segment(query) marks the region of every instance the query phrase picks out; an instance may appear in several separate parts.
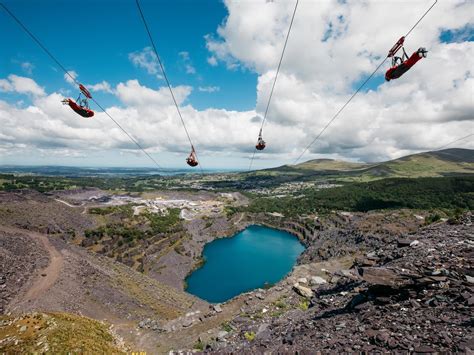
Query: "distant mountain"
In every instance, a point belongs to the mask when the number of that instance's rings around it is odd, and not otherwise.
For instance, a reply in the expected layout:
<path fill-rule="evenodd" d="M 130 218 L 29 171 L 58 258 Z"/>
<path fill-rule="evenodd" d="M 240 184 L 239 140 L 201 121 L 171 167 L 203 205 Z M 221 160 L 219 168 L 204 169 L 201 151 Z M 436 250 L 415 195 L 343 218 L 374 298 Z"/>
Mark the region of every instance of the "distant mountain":
<path fill-rule="evenodd" d="M 272 169 L 264 170 L 274 176 L 277 173 L 299 179 L 308 180 L 322 178 L 333 178 L 337 180 L 354 181 L 368 181 L 382 178 L 393 177 L 434 177 L 469 174 L 474 174 L 474 150 L 468 149 L 453 148 L 439 151 L 426 152 L 407 156 L 393 160 L 379 163 L 360 163 L 350 162 L 328 159 L 318 159 L 310 160 L 300 164 L 294 165 L 287 165 Z M 262 175 L 263 171 L 258 175 Z"/>
<path fill-rule="evenodd" d="M 342 161 L 330 159 L 313 159 L 315 160 L 310 160 L 300 164 L 294 166 L 294 168 L 306 170 L 322 170 L 347 171 L 356 169 L 362 169 L 370 166 L 370 164 L 351 162 Z"/>
<path fill-rule="evenodd" d="M 443 176 L 457 174 L 467 174 L 474 173 L 474 150 L 466 149 L 445 149 L 447 150 L 420 153 L 407 156 L 401 158 L 371 166 L 365 172 L 365 174 L 372 174 L 376 176 L 385 175 L 392 177 L 422 177 Z"/>

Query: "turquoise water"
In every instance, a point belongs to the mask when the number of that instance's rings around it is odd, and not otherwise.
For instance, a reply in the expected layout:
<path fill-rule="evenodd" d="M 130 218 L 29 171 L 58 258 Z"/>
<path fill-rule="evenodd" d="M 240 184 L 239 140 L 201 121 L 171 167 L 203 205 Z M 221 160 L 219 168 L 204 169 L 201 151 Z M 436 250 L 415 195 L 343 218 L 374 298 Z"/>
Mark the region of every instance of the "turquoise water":
<path fill-rule="evenodd" d="M 232 237 L 215 240 L 204 247 L 203 255 L 206 261 L 204 266 L 193 272 L 187 279 L 187 292 L 213 303 L 222 302 L 242 293 L 261 287 L 267 284 L 273 284 L 279 281 L 289 272 L 295 264 L 298 256 L 303 252 L 304 247 L 295 236 L 285 232 L 265 227 L 253 225 Z"/>

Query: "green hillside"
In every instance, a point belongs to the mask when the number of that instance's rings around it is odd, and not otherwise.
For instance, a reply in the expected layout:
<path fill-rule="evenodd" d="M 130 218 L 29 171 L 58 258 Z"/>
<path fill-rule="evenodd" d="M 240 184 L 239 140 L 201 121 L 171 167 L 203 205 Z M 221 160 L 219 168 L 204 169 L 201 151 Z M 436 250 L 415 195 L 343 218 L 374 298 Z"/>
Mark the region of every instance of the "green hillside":
<path fill-rule="evenodd" d="M 474 150 L 458 148 L 439 151 L 420 153 L 385 162 L 372 164 L 359 163 L 340 161 L 328 159 L 320 159 L 312 160 L 293 166 L 285 166 L 271 170 L 273 174 L 277 171 L 283 174 L 288 174 L 293 173 L 305 178 L 312 177 L 316 179 L 319 177 L 331 178 L 341 181 L 369 181 L 382 178 L 401 177 L 408 177 L 412 178 L 423 177 L 436 177 L 457 175 L 474 174 Z"/>

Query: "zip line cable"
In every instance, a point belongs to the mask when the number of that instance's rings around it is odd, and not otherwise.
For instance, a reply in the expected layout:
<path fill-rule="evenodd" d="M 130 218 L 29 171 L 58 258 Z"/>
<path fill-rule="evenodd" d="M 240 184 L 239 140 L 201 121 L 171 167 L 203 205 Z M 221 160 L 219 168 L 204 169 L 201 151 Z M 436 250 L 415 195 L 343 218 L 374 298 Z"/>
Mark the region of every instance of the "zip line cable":
<path fill-rule="evenodd" d="M 69 77 L 75 84 L 79 86 L 80 84 L 77 80 L 56 58 L 42 43 L 22 22 L 1 2 L 0 4 L 4 9 L 19 25 L 23 29 L 40 47 Z M 100 104 L 92 97 L 91 100 L 112 120 L 128 137 L 145 155 L 149 157 L 156 166 L 160 169 L 163 169 L 152 156 L 130 135 Z"/>
<path fill-rule="evenodd" d="M 301 154 L 299 156 L 295 161 L 294 164 L 296 164 L 306 152 L 319 138 L 326 130 L 331 124 L 334 120 L 336 120 L 339 115 L 352 100 L 360 91 L 366 84 L 376 73 L 382 66 L 386 61 L 389 57 L 385 57 L 384 59 L 377 67 L 372 73 L 359 87 L 352 95 L 349 99 L 328 122 L 313 140 L 310 144 L 308 144 Z"/>
<path fill-rule="evenodd" d="M 442 146 L 435 149 L 432 149 L 428 151 L 423 151 L 419 153 L 426 153 L 438 151 L 443 149 L 450 145 L 459 141 L 461 141 L 468 138 L 472 136 L 474 136 L 474 133 L 470 134 L 454 140 Z M 381 162 L 379 163 L 374 163 L 374 164 L 367 167 L 367 169 L 371 169 L 376 168 L 383 165 L 388 162 Z M 404 157 L 405 156 L 402 156 L 400 157 L 394 159 L 400 159 Z"/>
<path fill-rule="evenodd" d="M 153 50 L 157 58 L 158 62 L 171 95 L 171 96 L 184 129 L 191 147 L 195 154 L 197 160 L 199 161 L 197 154 L 194 149 L 194 146 L 184 120 L 182 116 L 181 111 L 178 104 L 173 92 L 172 87 L 164 69 L 162 62 L 157 50 L 156 46 L 145 18 L 144 14 L 140 5 L 139 0 L 136 0 L 136 4 L 140 14 L 141 19 L 143 23 L 150 41 L 152 45 Z M 201 164 L 199 164 L 202 174 L 203 170 Z"/>
<path fill-rule="evenodd" d="M 387 56 L 377 67 L 372 73 L 358 88 L 346 102 L 329 121 L 318 134 L 311 143 L 307 145 L 303 151 L 294 162 L 293 165 L 297 164 L 298 162 L 309 149 L 320 137 L 345 108 L 367 83 L 376 73 L 382 66 L 389 57 Z M 435 0 L 434 2 L 425 12 L 415 24 L 407 33 L 404 37 L 405 39 L 413 30 L 436 4 L 438 0 Z"/>
<path fill-rule="evenodd" d="M 437 151 L 443 149 L 451 145 L 452 144 L 457 142 L 468 138 L 474 136 L 474 133 L 472 133 L 470 134 L 465 136 L 452 141 L 434 150 Z"/>
<path fill-rule="evenodd" d="M 297 9 L 299 1 L 300 0 L 296 0 L 296 2 L 292 16 L 289 26 L 289 27 L 284 44 L 279 62 L 274 80 L 270 93 L 266 107 L 264 115 L 260 129 L 260 133 L 262 132 L 267 116 L 271 101 L 276 83 L 284 55 L 292 27 Z M 256 151 L 255 147 L 250 163 L 249 168 L 249 172 L 251 169 L 252 165 L 255 155 Z"/>

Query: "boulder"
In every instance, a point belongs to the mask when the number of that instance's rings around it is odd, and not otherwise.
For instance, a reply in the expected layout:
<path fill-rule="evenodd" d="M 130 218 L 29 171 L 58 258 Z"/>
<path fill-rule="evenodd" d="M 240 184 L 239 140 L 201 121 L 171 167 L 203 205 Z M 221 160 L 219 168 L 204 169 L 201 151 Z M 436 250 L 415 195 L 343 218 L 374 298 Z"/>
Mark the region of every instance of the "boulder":
<path fill-rule="evenodd" d="M 303 286 L 298 283 L 295 283 L 293 286 L 294 291 L 300 295 L 307 298 L 311 298 L 313 296 L 313 292 L 310 288 Z"/>
<path fill-rule="evenodd" d="M 411 278 L 404 277 L 398 274 L 395 270 L 382 267 L 363 267 L 359 269 L 359 273 L 363 280 L 373 285 L 381 285 L 386 286 L 397 287 L 413 283 Z"/>
<path fill-rule="evenodd" d="M 193 323 L 194 320 L 191 318 L 185 318 L 183 321 L 182 326 L 186 328 L 186 327 L 190 327 Z"/>
<path fill-rule="evenodd" d="M 218 313 L 222 312 L 222 308 L 221 308 L 220 304 L 217 304 L 213 306 L 214 311 Z"/>
<path fill-rule="evenodd" d="M 324 278 L 317 276 L 312 276 L 310 282 L 311 285 L 319 285 L 327 283 L 327 282 Z"/>
<path fill-rule="evenodd" d="M 221 332 L 220 330 L 218 334 L 217 335 L 217 341 L 225 341 L 225 338 L 228 334 L 228 332 L 223 330 Z"/>
<path fill-rule="evenodd" d="M 412 241 L 413 240 L 401 238 L 397 240 L 397 245 L 399 248 L 404 247 L 409 247 Z"/>

